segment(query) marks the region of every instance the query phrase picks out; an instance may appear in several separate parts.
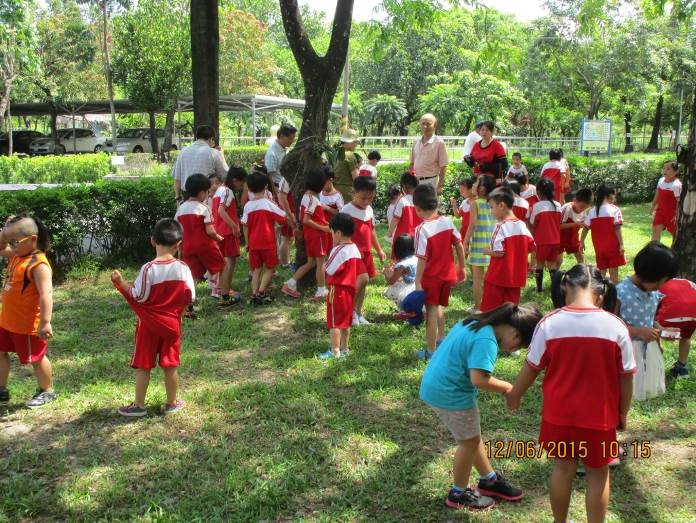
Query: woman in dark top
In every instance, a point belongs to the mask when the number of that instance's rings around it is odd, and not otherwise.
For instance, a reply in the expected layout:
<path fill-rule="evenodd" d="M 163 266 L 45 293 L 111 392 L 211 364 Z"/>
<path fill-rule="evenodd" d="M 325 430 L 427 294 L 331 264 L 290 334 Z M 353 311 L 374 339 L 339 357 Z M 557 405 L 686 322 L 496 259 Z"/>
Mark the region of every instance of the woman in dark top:
<path fill-rule="evenodd" d="M 475 175 L 481 174 L 495 178 L 499 185 L 502 181 L 503 176 L 507 173 L 508 167 L 508 162 L 505 149 L 499 141 L 493 137 L 495 126 L 494 122 L 490 121 L 483 121 L 479 133 L 483 139 L 475 144 L 470 155 L 464 158 L 465 162 L 472 167 Z"/>

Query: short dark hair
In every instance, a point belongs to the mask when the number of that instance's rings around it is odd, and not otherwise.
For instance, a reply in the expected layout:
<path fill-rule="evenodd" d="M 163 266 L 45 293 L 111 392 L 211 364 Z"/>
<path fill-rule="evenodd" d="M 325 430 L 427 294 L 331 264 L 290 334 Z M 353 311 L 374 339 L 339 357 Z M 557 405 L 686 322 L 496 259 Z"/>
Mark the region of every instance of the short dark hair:
<path fill-rule="evenodd" d="M 368 152 L 367 159 L 370 160 L 375 160 L 380 161 L 381 159 L 381 155 L 379 151 L 375 150 L 374 150 L 369 153 Z"/>
<path fill-rule="evenodd" d="M 151 235 L 155 243 L 158 245 L 169 247 L 173 247 L 182 240 L 183 234 L 183 229 L 181 225 L 177 220 L 170 218 L 161 218 L 155 225 Z"/>
<path fill-rule="evenodd" d="M 508 302 L 500 306 L 487 312 L 473 314 L 462 321 L 462 325 L 467 326 L 476 333 L 485 326 L 509 325 L 517 330 L 520 335 L 523 346 L 529 346 L 537 325 L 542 320 L 542 314 L 536 306 L 529 304 L 516 305 L 512 303 Z"/>
<path fill-rule="evenodd" d="M 413 255 L 415 253 L 414 240 L 413 236 L 405 233 L 397 237 L 394 241 L 393 248 L 395 257 L 398 261 L 408 257 Z"/>
<path fill-rule="evenodd" d="M 221 180 L 217 173 L 213 173 L 208 175 L 208 179 L 212 181 L 212 180 L 216 179 L 218 183 L 221 183 Z"/>
<path fill-rule="evenodd" d="M 402 188 L 408 188 L 415 189 L 419 185 L 419 181 L 417 177 L 409 172 L 407 171 L 401 175 L 400 180 L 400 184 Z"/>
<path fill-rule="evenodd" d="M 552 202 L 555 201 L 555 184 L 551 179 L 547 178 L 541 178 L 537 183 L 536 187 L 537 191 L 537 195 L 541 198 Z"/>
<path fill-rule="evenodd" d="M 429 184 L 421 184 L 414 190 L 413 197 L 413 202 L 416 207 L 426 211 L 432 211 L 438 209 L 438 199 L 434 188 Z"/>
<path fill-rule="evenodd" d="M 529 183 L 529 179 L 528 175 L 524 173 L 520 173 L 515 175 L 515 178 L 517 181 L 521 186 L 526 185 Z"/>
<path fill-rule="evenodd" d="M 512 158 L 517 157 L 521 159 L 522 157 L 522 156 L 520 152 L 516 152 L 512 154 Z"/>
<path fill-rule="evenodd" d="M 212 126 L 208 125 L 199 125 L 196 130 L 196 139 L 200 139 L 204 140 L 215 139 L 215 131 Z"/>
<path fill-rule="evenodd" d="M 475 182 L 475 178 L 471 177 L 467 178 L 465 178 L 460 180 L 458 184 L 460 186 L 464 186 L 468 188 L 468 189 L 472 189 Z"/>
<path fill-rule="evenodd" d="M 323 167 L 310 169 L 306 174 L 305 181 L 305 189 L 317 193 L 322 191 L 326 182 L 326 176 Z"/>
<path fill-rule="evenodd" d="M 232 187 L 232 183 L 234 180 L 243 182 L 246 181 L 248 175 L 247 171 L 243 168 L 239 166 L 230 166 L 227 175 L 225 182 L 225 186 Z"/>
<path fill-rule="evenodd" d="M 596 267 L 584 264 L 578 264 L 566 271 L 558 270 L 552 279 L 551 293 L 552 301 L 555 308 L 560 308 L 566 306 L 567 287 L 583 289 L 591 288 L 594 293 L 603 297 L 603 309 L 609 312 L 614 312 L 617 301 L 617 293 L 616 288 L 613 283 L 602 274 Z"/>
<path fill-rule="evenodd" d="M 326 179 L 335 179 L 335 172 L 329 165 L 325 165 L 322 169 L 323 169 Z"/>
<path fill-rule="evenodd" d="M 676 254 L 673 250 L 657 241 L 651 241 L 638 252 L 634 260 L 634 271 L 636 275 L 641 281 L 649 283 L 654 283 L 666 278 L 672 278 L 676 276 L 678 265 Z"/>
<path fill-rule="evenodd" d="M 563 156 L 562 152 L 559 148 L 554 148 L 549 151 L 549 159 L 552 160 L 560 160 Z"/>
<path fill-rule="evenodd" d="M 355 226 L 354 222 L 352 218 L 348 213 L 339 212 L 330 219 L 329 224 L 329 228 L 333 231 L 341 232 L 344 236 L 349 237 L 353 235 Z"/>
<path fill-rule="evenodd" d="M 260 193 L 267 189 L 269 185 L 269 181 L 267 176 L 258 172 L 252 172 L 247 178 L 247 184 L 248 190 L 254 193 Z"/>
<path fill-rule="evenodd" d="M 581 188 L 575 193 L 574 198 L 576 201 L 591 204 L 593 196 L 592 190 L 588 188 Z"/>
<path fill-rule="evenodd" d="M 297 132 L 297 130 L 293 125 L 286 123 L 280 126 L 277 132 L 277 137 L 279 138 L 283 136 L 289 137 L 295 135 Z"/>
<path fill-rule="evenodd" d="M 514 205 L 514 194 L 512 190 L 508 187 L 500 187 L 490 192 L 489 199 L 496 203 L 504 203 L 510 210 Z"/>
<path fill-rule="evenodd" d="M 494 122 L 490 120 L 485 120 L 481 122 L 480 123 L 479 128 L 485 127 L 491 131 L 492 132 L 496 131 L 495 130 L 495 122 Z"/>
<path fill-rule="evenodd" d="M 604 184 L 600 184 L 597 188 L 595 192 L 595 206 L 597 215 L 598 215 L 602 205 L 603 205 L 606 198 L 610 196 L 616 195 L 616 190 L 612 187 Z"/>
<path fill-rule="evenodd" d="M 516 179 L 505 179 L 503 183 L 503 187 L 507 187 L 516 195 L 520 195 L 521 193 L 521 189 L 520 185 Z"/>
<path fill-rule="evenodd" d="M 496 179 L 492 176 L 483 175 L 479 175 L 478 180 L 479 184 L 479 188 L 483 188 L 486 198 L 496 187 Z"/>
<path fill-rule="evenodd" d="M 211 183 L 209 179 L 206 175 L 197 173 L 191 175 L 186 179 L 185 186 L 185 192 L 187 197 L 192 197 L 198 195 L 200 192 L 209 190 L 211 186 Z"/>
<path fill-rule="evenodd" d="M 401 189 L 399 185 L 393 184 L 389 189 L 387 196 L 390 201 L 394 198 L 399 197 L 401 194 Z"/>
<path fill-rule="evenodd" d="M 474 125 L 474 130 L 477 130 L 481 128 L 484 122 L 482 121 L 477 121 Z"/>
<path fill-rule="evenodd" d="M 26 219 L 34 222 L 37 232 L 37 248 L 44 253 L 48 251 L 51 247 L 51 235 L 46 226 L 39 218 L 29 213 L 22 213 L 15 216 L 8 220 L 8 225 L 14 224 Z"/>
<path fill-rule="evenodd" d="M 376 182 L 372 177 L 368 176 L 357 176 L 353 181 L 353 190 L 356 192 L 360 192 L 365 191 L 374 193 L 376 190 Z"/>

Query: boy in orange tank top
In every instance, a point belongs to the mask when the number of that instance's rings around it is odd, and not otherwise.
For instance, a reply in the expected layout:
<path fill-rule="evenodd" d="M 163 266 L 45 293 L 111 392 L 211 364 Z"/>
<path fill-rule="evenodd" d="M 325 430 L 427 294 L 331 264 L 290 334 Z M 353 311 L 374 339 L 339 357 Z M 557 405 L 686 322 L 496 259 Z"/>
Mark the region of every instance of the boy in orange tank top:
<path fill-rule="evenodd" d="M 0 401 L 5 402 L 11 400 L 7 386 L 10 370 L 10 352 L 16 353 L 21 364 L 33 366 L 38 386 L 37 393 L 25 404 L 29 408 L 40 407 L 54 400 L 56 396 L 52 389 L 52 367 L 46 355 L 48 341 L 53 335 L 51 323 L 52 309 L 52 271 L 45 254 L 51 243 L 46 227 L 37 219 L 28 216 L 8 217 L 5 228 L 0 231 L 0 255 L 9 259 L 7 271 L 2 288 L 2 307 L 0 311 Z"/>

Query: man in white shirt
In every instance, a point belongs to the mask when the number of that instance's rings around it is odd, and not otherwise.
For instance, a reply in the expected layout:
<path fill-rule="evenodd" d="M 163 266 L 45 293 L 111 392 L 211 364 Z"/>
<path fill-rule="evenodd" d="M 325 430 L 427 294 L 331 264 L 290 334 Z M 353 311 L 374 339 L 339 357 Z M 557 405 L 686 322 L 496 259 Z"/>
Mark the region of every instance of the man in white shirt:
<path fill-rule="evenodd" d="M 482 138 L 478 132 L 481 128 L 482 122 L 477 122 L 473 131 L 467 135 L 464 146 L 463 151 L 463 157 L 470 156 L 474 145 L 482 140 Z"/>
<path fill-rule="evenodd" d="M 176 199 L 180 202 L 183 198 L 182 191 L 188 177 L 193 174 L 202 174 L 206 176 L 215 174 L 220 181 L 224 181 L 227 175 L 228 167 L 224 158 L 223 150 L 219 147 L 215 147 L 215 132 L 211 126 L 203 125 L 196 130 L 196 141 L 181 151 L 178 156 L 172 172 Z"/>

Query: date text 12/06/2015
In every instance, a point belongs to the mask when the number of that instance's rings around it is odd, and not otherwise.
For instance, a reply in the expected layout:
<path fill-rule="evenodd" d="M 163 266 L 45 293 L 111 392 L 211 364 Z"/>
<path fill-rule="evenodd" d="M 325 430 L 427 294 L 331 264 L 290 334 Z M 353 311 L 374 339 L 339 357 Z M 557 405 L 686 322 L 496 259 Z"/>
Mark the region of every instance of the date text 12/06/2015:
<path fill-rule="evenodd" d="M 542 445 L 537 440 L 485 440 L 484 445 L 488 459 L 540 459 L 544 454 L 551 459 L 582 459 L 588 456 L 590 445 L 587 441 L 570 441 L 546 442 Z M 614 458 L 631 456 L 635 459 L 646 459 L 651 457 L 652 453 L 651 442 L 647 440 L 634 440 L 627 442 L 613 441 L 609 442 L 603 441 L 596 446 L 602 456 Z"/>

